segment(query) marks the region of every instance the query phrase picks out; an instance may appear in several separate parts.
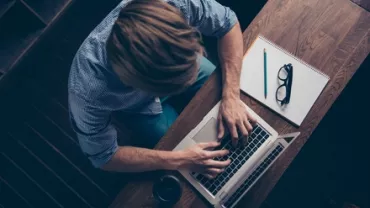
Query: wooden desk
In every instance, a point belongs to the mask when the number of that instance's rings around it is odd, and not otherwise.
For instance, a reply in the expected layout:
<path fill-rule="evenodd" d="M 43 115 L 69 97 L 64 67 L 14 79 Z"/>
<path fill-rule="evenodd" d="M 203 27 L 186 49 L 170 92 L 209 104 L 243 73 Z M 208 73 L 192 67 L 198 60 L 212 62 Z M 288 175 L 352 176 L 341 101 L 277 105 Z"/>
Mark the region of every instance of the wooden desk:
<path fill-rule="evenodd" d="M 241 207 L 259 207 L 287 168 L 336 99 L 370 51 L 370 14 L 349 0 L 269 0 L 262 10 L 247 29 L 243 32 L 245 50 L 249 47 L 258 34 L 262 34 L 269 39 L 329 75 L 331 79 L 327 86 L 298 130 L 302 133 L 300 137 L 295 141 L 245 197 L 240 203 Z M 219 100 L 221 92 L 220 72 L 218 70 L 209 80 L 187 107 L 157 146 L 157 149 L 171 150 L 193 128 L 200 122 L 202 118 Z M 128 184 L 118 195 L 110 207 L 151 207 L 156 206 L 151 195 L 152 182 L 149 178 Z M 296 131 L 297 129 L 277 115 L 243 94 L 242 99 L 257 113 L 280 133 Z M 207 203 L 198 196 L 187 182 L 183 182 L 184 189 L 182 198 L 176 207 L 206 207 Z"/>

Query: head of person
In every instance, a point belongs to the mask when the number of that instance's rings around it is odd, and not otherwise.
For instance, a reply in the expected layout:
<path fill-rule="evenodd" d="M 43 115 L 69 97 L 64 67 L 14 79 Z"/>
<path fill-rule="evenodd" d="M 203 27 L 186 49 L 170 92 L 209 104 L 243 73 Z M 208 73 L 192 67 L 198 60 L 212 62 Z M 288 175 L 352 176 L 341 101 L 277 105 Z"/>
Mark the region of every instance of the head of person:
<path fill-rule="evenodd" d="M 158 95 L 167 95 L 179 93 L 191 85 L 197 78 L 199 66 L 199 55 L 203 50 L 200 39 L 200 34 L 188 24 L 178 9 L 161 0 L 132 0 L 121 11 L 113 27 L 107 42 L 107 55 L 110 63 L 114 71 L 119 77 L 124 84 L 145 91 Z"/>

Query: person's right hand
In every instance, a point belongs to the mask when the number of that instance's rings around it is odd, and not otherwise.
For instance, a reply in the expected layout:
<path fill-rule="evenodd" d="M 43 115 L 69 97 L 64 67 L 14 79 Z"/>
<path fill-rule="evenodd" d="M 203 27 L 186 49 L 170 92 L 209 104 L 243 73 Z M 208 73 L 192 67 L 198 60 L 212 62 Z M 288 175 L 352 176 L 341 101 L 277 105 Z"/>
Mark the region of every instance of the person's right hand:
<path fill-rule="evenodd" d="M 219 174 L 225 170 L 223 169 L 231 163 L 230 159 L 223 161 L 219 161 L 212 159 L 216 157 L 221 157 L 226 155 L 230 152 L 227 150 L 218 150 L 214 151 L 210 150 L 220 145 L 220 142 L 210 142 L 208 143 L 200 143 L 193 146 L 187 149 L 181 151 L 181 155 L 182 155 L 179 167 L 180 169 L 184 169 L 202 174 L 208 178 L 215 178 Z"/>

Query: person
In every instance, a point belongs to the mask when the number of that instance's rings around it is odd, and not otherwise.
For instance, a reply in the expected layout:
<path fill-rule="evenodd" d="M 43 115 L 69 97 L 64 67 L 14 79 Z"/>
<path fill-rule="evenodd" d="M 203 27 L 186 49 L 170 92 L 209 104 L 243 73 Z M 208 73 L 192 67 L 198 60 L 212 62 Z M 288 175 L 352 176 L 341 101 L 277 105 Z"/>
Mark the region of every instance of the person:
<path fill-rule="evenodd" d="M 219 55 L 223 79 L 223 88 L 218 127 L 218 137 L 222 138 L 228 129 L 235 145 L 240 137 L 247 136 L 255 120 L 250 116 L 240 98 L 239 82 L 243 52 L 243 43 L 241 29 L 235 13 L 229 8 L 221 5 L 214 0 L 124 0 L 92 31 L 79 48 L 72 63 L 68 85 L 68 95 L 71 124 L 77 135 L 81 149 L 95 167 L 108 171 L 127 172 L 140 172 L 161 169 L 185 169 L 201 173 L 210 178 L 217 176 L 231 161 L 213 161 L 214 157 L 227 155 L 229 150 L 210 150 L 218 146 L 220 142 L 202 143 L 181 151 L 161 151 L 151 149 L 167 131 L 178 115 L 174 107 L 168 101 L 173 98 L 177 99 L 181 97 L 184 101 L 183 105 L 187 104 L 215 69 L 214 65 L 203 56 L 203 48 L 201 42 L 201 35 L 218 37 Z M 134 140 L 142 142 L 143 146 L 119 146 L 117 140 L 117 131 L 111 123 L 112 112 L 120 112 L 126 126 L 133 132 Z"/>

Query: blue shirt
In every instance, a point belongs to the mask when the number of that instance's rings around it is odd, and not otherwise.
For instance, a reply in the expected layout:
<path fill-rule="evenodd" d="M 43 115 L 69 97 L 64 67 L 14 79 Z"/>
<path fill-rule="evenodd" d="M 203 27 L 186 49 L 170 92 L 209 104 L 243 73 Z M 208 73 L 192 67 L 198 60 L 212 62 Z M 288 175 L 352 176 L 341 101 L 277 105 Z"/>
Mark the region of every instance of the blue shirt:
<path fill-rule="evenodd" d="M 107 163 L 118 149 L 116 129 L 111 125 L 110 118 L 112 112 L 119 111 L 147 114 L 158 114 L 162 112 L 162 108 L 159 99 L 146 92 L 126 86 L 121 82 L 108 63 L 105 45 L 113 25 L 121 9 L 130 1 L 124 0 L 105 17 L 105 18 L 89 35 L 81 45 L 74 58 L 71 68 L 68 85 L 69 105 L 70 117 L 73 129 L 77 134 L 81 149 L 90 160 L 95 167 L 100 167 Z M 237 18 L 234 12 L 228 8 L 221 5 L 214 0 L 167 0 L 167 2 L 180 10 L 189 24 L 199 30 L 203 35 L 219 37 L 224 36 L 237 22 Z"/>

